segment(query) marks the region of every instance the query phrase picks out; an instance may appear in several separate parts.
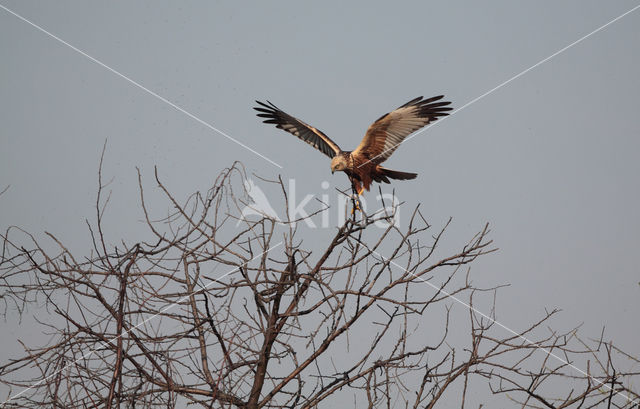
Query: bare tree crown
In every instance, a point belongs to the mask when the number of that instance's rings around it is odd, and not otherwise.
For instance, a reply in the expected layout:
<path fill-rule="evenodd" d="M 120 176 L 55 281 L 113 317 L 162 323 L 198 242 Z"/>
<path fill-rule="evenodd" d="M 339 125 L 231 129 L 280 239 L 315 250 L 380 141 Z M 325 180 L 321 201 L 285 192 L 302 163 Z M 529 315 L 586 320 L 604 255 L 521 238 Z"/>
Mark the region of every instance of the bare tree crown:
<path fill-rule="evenodd" d="M 471 281 L 470 263 L 494 250 L 487 225 L 454 253 L 442 254 L 441 243 L 449 225 L 432 227 L 416 206 L 402 229 L 390 222 L 385 230 L 373 225 L 378 220 L 393 220 L 393 210 L 373 217 L 361 216 L 349 218 L 329 232 L 303 234 L 295 220 L 278 221 L 267 216 L 239 219 L 247 200 L 242 181 L 246 178 L 242 165 L 235 164 L 221 173 L 206 194 L 197 193 L 180 202 L 155 174 L 155 183 L 169 205 L 158 206 L 170 214 L 157 219 L 158 204 L 148 204 L 139 174 L 140 203 L 149 235 L 147 241 L 108 243 L 103 216 L 107 202 L 101 176 L 94 223 L 88 224 L 92 250 L 88 255 L 76 255 L 51 233 L 47 242 L 13 226 L 3 234 L 0 267 L 0 297 L 5 315 L 16 314 L 35 303 L 44 303 L 48 309 L 37 314 L 44 337 L 23 342 L 25 355 L 0 362 L 3 407 L 137 407 L 237 407 L 241 408 L 390 407 L 433 408 L 442 403 L 479 407 L 470 391 L 483 389 L 517 407 L 554 408 L 635 407 L 640 397 L 631 387 L 638 384 L 637 360 L 602 339 L 584 341 L 574 329 L 558 332 L 547 327 L 556 310 L 530 321 L 514 336 L 496 325 L 495 297 L 498 288 L 477 288 Z M 466 318 L 452 322 L 453 297 L 471 307 L 479 303 L 490 308 L 487 316 L 478 314 L 475 308 L 463 309 Z M 287 191 L 280 180 L 268 182 L 279 188 L 285 207 Z M 586 368 L 587 375 L 572 370 L 573 364 Z"/>

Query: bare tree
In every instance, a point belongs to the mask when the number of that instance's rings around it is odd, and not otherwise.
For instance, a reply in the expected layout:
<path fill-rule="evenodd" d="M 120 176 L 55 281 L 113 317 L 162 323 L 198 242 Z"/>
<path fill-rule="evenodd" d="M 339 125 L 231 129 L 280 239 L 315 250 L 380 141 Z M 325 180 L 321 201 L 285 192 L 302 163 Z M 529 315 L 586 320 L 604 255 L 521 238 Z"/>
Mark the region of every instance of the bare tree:
<path fill-rule="evenodd" d="M 634 407 L 640 397 L 630 386 L 638 384 L 637 360 L 603 339 L 582 340 L 575 329 L 557 332 L 548 326 L 556 310 L 530 321 L 514 334 L 496 322 L 495 299 L 498 288 L 478 288 L 472 283 L 469 265 L 478 258 L 494 251 L 487 226 L 449 255 L 443 242 L 449 222 L 436 230 L 415 207 L 402 229 L 394 224 L 399 204 L 373 215 L 357 213 L 330 231 L 318 231 L 301 238 L 300 220 L 240 216 L 248 200 L 242 181 L 247 177 L 239 164 L 223 171 L 206 194 L 195 193 L 181 203 L 155 174 L 155 183 L 172 210 L 164 218 L 154 218 L 139 174 L 140 202 L 150 237 L 144 242 L 110 244 L 105 233 L 104 213 L 108 200 L 100 174 L 95 223 L 88 223 L 92 248 L 89 255 L 76 255 L 51 233 L 45 242 L 14 226 L 4 232 L 0 265 L 0 293 L 5 315 L 21 313 L 35 302 L 48 307 L 37 314 L 44 338 L 23 343 L 25 355 L 0 363 L 0 383 L 5 389 L 4 407 L 237 407 L 435 407 L 439 404 L 482 407 L 470 391 L 488 391 L 521 407 L 552 408 Z M 269 182 L 280 187 L 282 207 L 287 207 L 287 192 L 281 180 Z M 453 318 L 452 307 L 462 304 L 466 319 Z M 319 217 L 325 207 L 321 205 L 309 218 Z"/>

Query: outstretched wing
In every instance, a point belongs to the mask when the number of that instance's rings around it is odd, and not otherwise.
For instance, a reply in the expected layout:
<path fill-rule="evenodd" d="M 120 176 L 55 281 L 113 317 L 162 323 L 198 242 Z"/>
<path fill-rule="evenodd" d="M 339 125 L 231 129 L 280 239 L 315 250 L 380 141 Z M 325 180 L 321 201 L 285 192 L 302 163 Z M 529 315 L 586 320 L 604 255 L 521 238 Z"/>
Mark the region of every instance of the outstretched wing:
<path fill-rule="evenodd" d="M 362 155 L 372 162 L 378 164 L 388 159 L 407 136 L 441 117 L 447 115 L 452 108 L 447 106 L 451 102 L 441 101 L 442 95 L 423 100 L 423 96 L 412 100 L 393 111 L 382 116 L 369 127 L 359 146 L 353 151 L 352 155 Z"/>
<path fill-rule="evenodd" d="M 267 118 L 262 122 L 270 124 L 275 124 L 277 128 L 282 129 L 292 134 L 320 151 L 331 158 L 332 158 L 341 151 L 337 144 L 333 141 L 321 131 L 284 112 L 267 100 L 267 104 L 256 101 L 261 107 L 253 107 L 258 112 L 257 116 L 263 118 Z"/>

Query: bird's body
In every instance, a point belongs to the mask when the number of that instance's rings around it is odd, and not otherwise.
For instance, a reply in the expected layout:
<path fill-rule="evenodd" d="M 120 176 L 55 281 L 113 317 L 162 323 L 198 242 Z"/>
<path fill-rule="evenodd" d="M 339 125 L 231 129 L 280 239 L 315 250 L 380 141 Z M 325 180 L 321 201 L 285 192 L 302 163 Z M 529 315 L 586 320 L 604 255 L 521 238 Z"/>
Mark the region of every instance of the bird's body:
<path fill-rule="evenodd" d="M 379 165 L 389 157 L 407 136 L 440 117 L 447 115 L 451 108 L 447 106 L 451 102 L 441 101 L 442 95 L 424 100 L 422 97 L 415 98 L 393 111 L 382 116 L 370 126 L 359 146 L 354 151 L 344 151 L 334 142 L 322 132 L 315 128 L 282 111 L 270 102 L 264 103 L 256 101 L 260 106 L 253 108 L 259 112 L 258 117 L 266 118 L 263 122 L 275 124 L 279 128 L 291 133 L 331 158 L 331 172 L 342 171 L 348 175 L 356 191 L 361 195 L 364 189 L 369 190 L 372 182 L 379 182 L 390 183 L 389 179 L 406 180 L 416 178 L 416 173 L 394 171 Z"/>
<path fill-rule="evenodd" d="M 333 158 L 331 163 L 332 173 L 336 171 L 344 171 L 349 177 L 359 195 L 365 189 L 369 190 L 370 186 L 373 181 L 378 182 L 390 183 L 389 179 L 406 180 L 413 179 L 418 175 L 414 173 L 394 171 L 383 167 L 375 163 L 365 155 L 355 155 L 348 151 L 346 152 L 341 152 Z"/>

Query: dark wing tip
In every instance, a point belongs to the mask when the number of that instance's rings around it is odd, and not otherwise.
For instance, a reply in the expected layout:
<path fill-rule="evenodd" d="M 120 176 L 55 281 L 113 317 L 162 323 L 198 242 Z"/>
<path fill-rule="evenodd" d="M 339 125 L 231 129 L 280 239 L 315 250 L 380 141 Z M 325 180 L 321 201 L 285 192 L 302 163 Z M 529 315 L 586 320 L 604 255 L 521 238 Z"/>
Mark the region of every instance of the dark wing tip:
<path fill-rule="evenodd" d="M 421 107 L 426 105 L 431 104 L 444 98 L 444 95 L 438 95 L 426 99 L 422 96 L 413 99 L 398 108 L 401 108 L 411 106 L 419 106 Z M 439 104 L 445 105 L 451 103 L 449 102 L 442 102 Z"/>
<path fill-rule="evenodd" d="M 452 103 L 449 101 L 440 101 L 445 95 L 439 95 L 427 99 L 420 102 L 419 106 L 422 114 L 435 117 L 440 116 L 444 116 L 448 115 L 448 111 L 451 111 L 453 108 L 449 106 Z"/>
<path fill-rule="evenodd" d="M 400 108 L 407 107 L 409 106 L 418 104 L 422 101 L 423 97 L 424 96 L 420 96 L 413 99 L 399 107 Z"/>
<path fill-rule="evenodd" d="M 254 107 L 254 109 L 259 110 L 263 110 L 263 113 L 265 108 L 270 111 L 280 111 L 280 109 L 274 105 L 274 104 L 267 100 L 266 103 L 256 100 L 254 101 L 262 107 Z"/>

